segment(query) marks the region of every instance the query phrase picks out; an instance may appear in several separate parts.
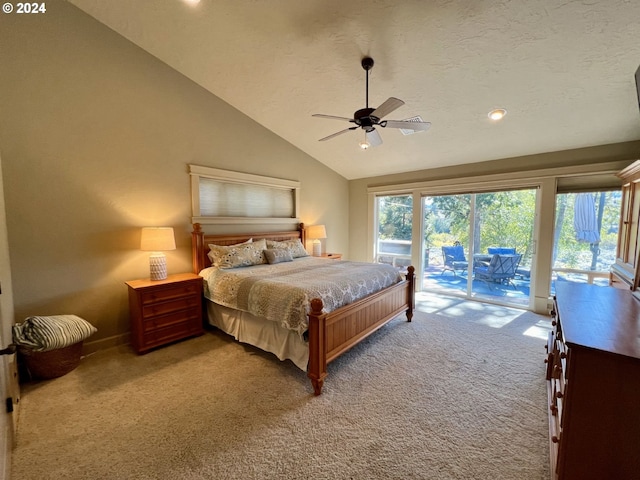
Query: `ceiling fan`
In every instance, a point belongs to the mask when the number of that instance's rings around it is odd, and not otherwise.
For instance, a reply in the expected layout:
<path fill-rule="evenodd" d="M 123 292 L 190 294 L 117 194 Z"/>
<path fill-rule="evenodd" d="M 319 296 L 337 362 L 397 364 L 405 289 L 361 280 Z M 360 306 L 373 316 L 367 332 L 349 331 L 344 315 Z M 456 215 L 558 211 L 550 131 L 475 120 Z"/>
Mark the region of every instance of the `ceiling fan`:
<path fill-rule="evenodd" d="M 356 124 L 355 125 L 320 139 L 319 141 L 326 141 L 349 131 L 361 128 L 365 131 L 365 141 L 360 143 L 361 148 L 365 149 L 369 147 L 373 147 L 383 144 L 382 139 L 375 127 L 378 126 L 384 128 L 397 128 L 405 130 L 418 131 L 425 131 L 431 126 L 430 122 L 407 120 L 381 120 L 387 115 L 404 105 L 403 101 L 394 97 L 390 97 L 377 108 L 370 108 L 368 95 L 369 91 L 369 73 L 374 64 L 374 60 L 369 57 L 363 57 L 361 64 L 366 73 L 366 107 L 355 112 L 352 118 L 320 114 L 313 114 L 314 117 L 343 120 Z"/>

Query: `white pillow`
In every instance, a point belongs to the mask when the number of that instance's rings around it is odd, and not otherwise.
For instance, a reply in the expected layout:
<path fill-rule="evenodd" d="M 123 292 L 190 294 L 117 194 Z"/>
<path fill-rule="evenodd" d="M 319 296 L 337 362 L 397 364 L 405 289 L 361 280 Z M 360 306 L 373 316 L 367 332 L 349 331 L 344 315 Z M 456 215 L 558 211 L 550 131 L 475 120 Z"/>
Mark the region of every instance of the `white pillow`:
<path fill-rule="evenodd" d="M 217 252 L 224 250 L 225 248 L 230 249 L 228 248 L 236 247 L 242 245 L 248 244 L 253 242 L 253 238 L 251 238 L 247 240 L 247 241 L 233 245 L 223 246 L 211 244 L 208 245 L 210 250 L 207 255 L 209 258 L 212 264 L 214 264 L 214 258 L 212 255 L 211 250 L 215 248 Z"/>
<path fill-rule="evenodd" d="M 212 263 L 213 266 L 225 269 L 250 266 L 267 263 L 266 262 L 263 252 L 266 248 L 266 241 L 263 239 L 256 242 L 242 244 L 237 246 L 217 246 L 213 245 L 210 253 L 213 258 Z"/>

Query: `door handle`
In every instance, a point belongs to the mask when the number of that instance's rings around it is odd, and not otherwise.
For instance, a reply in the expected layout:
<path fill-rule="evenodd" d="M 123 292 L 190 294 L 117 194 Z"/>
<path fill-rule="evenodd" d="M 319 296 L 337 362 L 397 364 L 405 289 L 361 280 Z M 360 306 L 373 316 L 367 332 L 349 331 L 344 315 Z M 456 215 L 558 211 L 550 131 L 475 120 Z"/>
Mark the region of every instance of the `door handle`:
<path fill-rule="evenodd" d="M 14 344 L 10 344 L 5 348 L 0 350 L 0 355 L 10 355 L 16 353 L 17 349 L 17 346 Z"/>

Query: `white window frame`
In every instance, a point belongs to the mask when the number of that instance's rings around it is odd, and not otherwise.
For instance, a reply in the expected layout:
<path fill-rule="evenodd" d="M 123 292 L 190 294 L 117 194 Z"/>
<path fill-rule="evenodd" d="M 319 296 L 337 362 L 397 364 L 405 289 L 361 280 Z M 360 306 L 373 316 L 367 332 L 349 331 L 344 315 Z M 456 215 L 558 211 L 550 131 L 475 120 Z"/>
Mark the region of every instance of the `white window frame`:
<path fill-rule="evenodd" d="M 298 215 L 301 183 L 297 181 L 276 178 L 244 173 L 225 170 L 195 165 L 189 165 L 189 172 L 191 181 L 192 223 L 209 224 L 299 224 Z M 214 179 L 224 183 L 231 183 L 247 185 L 254 185 L 281 190 L 289 190 L 293 197 L 293 211 L 291 217 L 231 217 L 205 216 L 201 215 L 200 192 L 200 178 Z"/>

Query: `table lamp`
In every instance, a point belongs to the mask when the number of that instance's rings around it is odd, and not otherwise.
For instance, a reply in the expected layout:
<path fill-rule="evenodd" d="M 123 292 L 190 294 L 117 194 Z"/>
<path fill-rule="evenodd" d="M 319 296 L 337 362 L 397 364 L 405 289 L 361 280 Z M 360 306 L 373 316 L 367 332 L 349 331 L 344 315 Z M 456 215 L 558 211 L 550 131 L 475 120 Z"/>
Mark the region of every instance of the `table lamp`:
<path fill-rule="evenodd" d="M 316 225 L 308 227 L 306 233 L 309 238 L 313 240 L 313 256 L 321 256 L 321 243 L 319 239 L 323 239 L 327 238 L 325 225 Z"/>
<path fill-rule="evenodd" d="M 141 250 L 146 251 L 153 251 L 149 257 L 150 269 L 150 280 L 163 280 L 167 278 L 167 274 L 166 255 L 161 251 L 172 250 L 176 249 L 173 227 L 143 227 L 141 234 Z"/>

